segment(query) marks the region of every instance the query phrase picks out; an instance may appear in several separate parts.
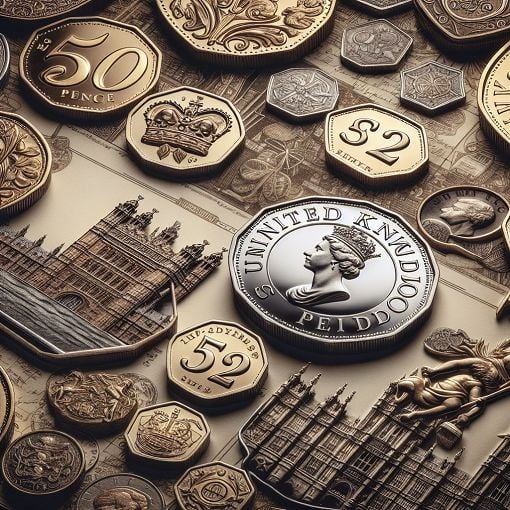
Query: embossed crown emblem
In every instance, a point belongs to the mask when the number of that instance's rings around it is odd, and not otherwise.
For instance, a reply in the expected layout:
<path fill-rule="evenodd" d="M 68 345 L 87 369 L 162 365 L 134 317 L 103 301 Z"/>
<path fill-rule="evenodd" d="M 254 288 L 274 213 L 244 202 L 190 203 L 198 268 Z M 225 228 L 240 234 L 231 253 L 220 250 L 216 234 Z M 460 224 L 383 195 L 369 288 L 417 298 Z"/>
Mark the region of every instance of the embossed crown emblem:
<path fill-rule="evenodd" d="M 344 225 L 334 226 L 332 237 L 336 238 L 341 242 L 345 244 L 357 255 L 364 261 L 373 258 L 380 257 L 379 253 L 375 253 L 375 243 L 369 239 L 367 235 L 355 228 Z"/>
<path fill-rule="evenodd" d="M 158 156 L 163 159 L 172 153 L 175 160 L 179 163 L 185 158 L 188 153 L 200 156 L 207 156 L 212 144 L 232 128 L 232 117 L 224 111 L 216 108 L 203 108 L 203 98 L 199 95 L 196 100 L 191 100 L 188 106 L 183 106 L 172 100 L 164 101 L 151 105 L 144 114 L 147 126 L 146 131 L 142 138 L 143 143 L 160 146 Z"/>

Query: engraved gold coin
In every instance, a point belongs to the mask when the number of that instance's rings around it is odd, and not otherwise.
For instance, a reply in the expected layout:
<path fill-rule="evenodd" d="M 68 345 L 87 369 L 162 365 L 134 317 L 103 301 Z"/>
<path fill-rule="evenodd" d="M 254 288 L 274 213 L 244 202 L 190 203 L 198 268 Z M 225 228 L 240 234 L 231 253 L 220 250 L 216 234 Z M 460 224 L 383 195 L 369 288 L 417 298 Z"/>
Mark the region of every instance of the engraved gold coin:
<path fill-rule="evenodd" d="M 332 112 L 327 116 L 325 134 L 326 160 L 332 169 L 355 179 L 365 184 L 395 184 L 406 183 L 422 174 L 428 166 L 428 149 L 427 138 L 424 128 L 416 122 L 396 112 L 375 104 L 363 104 Z"/>
<path fill-rule="evenodd" d="M 48 145 L 39 131 L 23 117 L 12 113 L 0 112 L 0 219 L 12 216 L 31 206 L 45 193 L 50 183 L 52 158 Z"/>
<path fill-rule="evenodd" d="M 230 406 L 247 400 L 256 395 L 267 376 L 268 368 L 267 356 L 261 339 L 249 330 L 237 324 L 223 321 L 209 321 L 186 330 L 176 335 L 169 343 L 167 354 L 167 367 L 169 383 L 173 391 L 178 393 L 195 405 L 203 406 L 211 411 L 219 411 L 226 406 Z"/>
<path fill-rule="evenodd" d="M 184 469 L 195 463 L 198 458 L 202 455 L 209 445 L 210 429 L 203 415 L 178 402 L 169 402 L 140 409 L 134 416 L 127 428 L 124 436 L 131 458 L 139 464 L 158 466 L 175 470 Z"/>
<path fill-rule="evenodd" d="M 236 108 L 230 101 L 208 92 L 190 87 L 181 87 L 152 95 L 136 105 L 129 115 L 126 126 L 126 140 L 132 153 L 145 169 L 160 176 L 180 179 L 204 177 L 219 170 L 234 158 L 244 146 L 245 132 L 243 122 Z"/>
<path fill-rule="evenodd" d="M 333 28 L 335 3 L 331 0 L 257 0 L 245 2 L 238 0 L 215 2 L 211 0 L 199 0 L 191 2 L 180 0 L 157 0 L 156 3 L 175 41 L 194 58 L 205 62 L 240 67 L 264 66 L 283 63 L 300 58 L 321 43 Z"/>
<path fill-rule="evenodd" d="M 50 110 L 72 117 L 94 118 L 122 111 L 147 94 L 154 86 L 159 78 L 161 63 L 161 53 L 148 37 L 136 27 L 108 19 L 96 17 L 66 19 L 36 30 L 29 39 L 20 56 L 20 75 L 28 90 Z"/>
<path fill-rule="evenodd" d="M 6 372 L 0 366 L 0 448 L 3 448 L 9 441 L 13 431 L 14 421 L 14 411 L 15 407 L 14 392 L 11 382 Z"/>
<path fill-rule="evenodd" d="M 508 156 L 510 155 L 510 43 L 506 43 L 491 59 L 486 66 L 481 76 L 478 87 L 478 105 L 480 124 L 482 128 L 489 138 Z"/>
<path fill-rule="evenodd" d="M 0 21 L 19 23 L 23 22 L 30 23 L 46 21 L 51 19 L 68 15 L 72 12 L 86 8 L 91 7 L 95 4 L 100 4 L 102 0 L 58 0 L 46 1 L 22 0 L 3 0 L 0 4 Z"/>

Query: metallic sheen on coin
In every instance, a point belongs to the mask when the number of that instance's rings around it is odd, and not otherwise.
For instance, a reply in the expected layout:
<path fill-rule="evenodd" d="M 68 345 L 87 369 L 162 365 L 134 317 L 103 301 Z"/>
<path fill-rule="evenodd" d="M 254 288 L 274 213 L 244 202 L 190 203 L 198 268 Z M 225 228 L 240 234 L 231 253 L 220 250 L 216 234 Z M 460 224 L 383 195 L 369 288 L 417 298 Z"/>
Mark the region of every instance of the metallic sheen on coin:
<path fill-rule="evenodd" d="M 362 104 L 332 112 L 327 116 L 324 134 L 325 138 L 326 161 L 332 169 L 366 184 L 375 185 L 385 184 L 394 185 L 407 183 L 421 175 L 428 168 L 428 143 L 425 129 L 415 121 L 399 113 L 375 104 Z"/>
<path fill-rule="evenodd" d="M 76 428 L 95 433 L 113 433 L 123 428 L 128 424 L 138 407 L 136 394 L 133 380 L 122 374 L 94 373 L 83 373 L 76 370 L 68 373 L 50 376 L 47 383 L 47 399 L 51 409 L 59 421 Z"/>
<path fill-rule="evenodd" d="M 480 125 L 489 138 L 504 152 L 507 157 L 510 157 L 510 41 L 498 51 L 487 64 L 480 78 L 478 89 L 478 105 Z"/>
<path fill-rule="evenodd" d="M 388 16 L 411 9 L 413 5 L 413 0 L 349 0 L 348 3 L 354 7 L 364 11 L 374 16 Z"/>
<path fill-rule="evenodd" d="M 331 0 L 280 0 L 276 1 L 258 0 L 245 2 L 202 0 L 187 2 L 180 0 L 156 0 L 157 5 L 176 43 L 180 44 L 191 56 L 208 64 L 217 64 L 224 66 L 248 67 L 278 65 L 300 58 L 320 44 L 333 28 L 335 2 Z"/>
<path fill-rule="evenodd" d="M 21 23 L 23 22 L 28 24 L 46 21 L 51 19 L 68 15 L 74 11 L 101 3 L 97 0 L 44 0 L 40 1 L 28 0 L 3 0 L 0 4 L 0 21 L 6 22 Z"/>
<path fill-rule="evenodd" d="M 172 390 L 180 394 L 194 405 L 200 406 L 211 412 L 219 412 L 238 403 L 246 402 L 258 393 L 267 376 L 268 368 L 267 356 L 261 338 L 242 326 L 231 322 L 213 320 L 195 326 L 177 334 L 169 343 L 167 354 L 167 369 L 169 382 Z"/>
<path fill-rule="evenodd" d="M 76 440 L 70 436 L 61 432 L 47 430 L 29 433 L 19 438 L 9 445 L 2 460 L 2 472 L 5 482 L 15 491 L 25 496 L 40 497 L 54 496 L 73 491 L 81 483 L 85 470 L 85 457 L 82 449 Z"/>
<path fill-rule="evenodd" d="M 322 71 L 312 68 L 291 68 L 272 75 L 267 88 L 266 105 L 272 111 L 293 122 L 312 121 L 320 119 L 335 107 L 339 96 L 338 85 L 336 80 Z"/>
<path fill-rule="evenodd" d="M 179 505 L 182 510 L 246 510 L 251 507 L 255 496 L 255 489 L 251 482 L 247 473 L 243 470 L 218 461 L 207 464 L 200 465 L 189 469 L 175 484 L 175 494 Z"/>
<path fill-rule="evenodd" d="M 195 463 L 208 447 L 210 436 L 210 429 L 203 415 L 178 402 L 168 402 L 140 409 L 133 418 L 127 428 L 124 437 L 131 456 L 140 466 L 140 462 L 149 467 L 153 466 L 173 470 L 184 469 Z"/>
<path fill-rule="evenodd" d="M 136 27 L 105 18 L 92 17 L 66 19 L 36 30 L 29 39 L 20 56 L 20 76 L 27 89 L 51 111 L 69 116 L 93 119 L 124 110 L 147 94 L 155 85 L 159 77 L 162 57 L 160 51 L 141 30 Z"/>
<path fill-rule="evenodd" d="M 238 111 L 230 101 L 208 92 L 190 87 L 181 87 L 152 95 L 135 106 L 128 116 L 126 127 L 126 137 L 128 146 L 133 154 L 147 170 L 155 173 L 159 176 L 180 179 L 204 177 L 221 169 L 237 155 L 244 146 L 245 134 L 244 124 Z"/>
<path fill-rule="evenodd" d="M 13 432 L 15 403 L 14 392 L 12 385 L 8 376 L 2 367 L 0 367 L 0 449 L 2 449 L 9 441 Z"/>
<path fill-rule="evenodd" d="M 6 80 L 9 70 L 10 62 L 10 51 L 9 46 L 7 40 L 3 34 L 0 34 L 0 85 Z"/>
<path fill-rule="evenodd" d="M 466 98 L 464 86 L 463 71 L 435 62 L 429 62 L 401 72 L 401 90 L 400 99 L 402 104 L 428 115 L 435 115 L 465 103 Z"/>
<path fill-rule="evenodd" d="M 372 203 L 342 198 L 311 197 L 264 208 L 235 235 L 229 253 L 229 265 L 236 303 L 245 317 L 268 333 L 267 337 L 288 353 L 325 362 L 348 361 L 383 354 L 399 346 L 403 340 L 410 338 L 409 332 L 426 318 L 431 309 L 439 274 L 431 249 L 413 228 L 396 214 Z"/>
<path fill-rule="evenodd" d="M 341 48 L 341 61 L 347 66 L 361 73 L 380 73 L 389 72 L 397 69 L 412 46 L 413 40 L 410 36 L 385 19 L 379 19 L 358 26 L 346 28 L 343 33 Z"/>
<path fill-rule="evenodd" d="M 156 486 L 148 480 L 140 476 L 129 473 L 121 473 L 114 475 L 106 476 L 95 481 L 85 488 L 78 497 L 75 507 L 76 510 L 106 510 L 110 509 L 127 510 L 165 510 L 165 505 L 163 496 Z"/>
<path fill-rule="evenodd" d="M 41 133 L 30 123 L 22 117 L 13 113 L 0 112 L 0 219 L 13 216 L 33 205 L 46 191 L 50 183 L 52 158 L 48 145 Z"/>

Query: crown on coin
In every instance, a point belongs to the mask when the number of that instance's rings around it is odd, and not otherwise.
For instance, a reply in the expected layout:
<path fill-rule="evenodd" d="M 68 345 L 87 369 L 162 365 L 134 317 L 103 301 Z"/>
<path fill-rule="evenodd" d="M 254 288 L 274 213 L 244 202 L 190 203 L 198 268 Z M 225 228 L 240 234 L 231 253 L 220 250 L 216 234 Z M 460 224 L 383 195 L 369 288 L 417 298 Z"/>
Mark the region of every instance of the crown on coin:
<path fill-rule="evenodd" d="M 376 247 L 373 241 L 370 240 L 367 235 L 354 227 L 350 227 L 345 225 L 339 225 L 334 227 L 332 237 L 336 238 L 340 241 L 345 244 L 357 255 L 364 261 L 373 258 L 379 257 L 381 255 L 375 252 Z"/>
<path fill-rule="evenodd" d="M 190 100 L 188 105 L 184 107 L 174 101 L 164 101 L 151 105 L 144 114 L 147 126 L 146 131 L 142 138 L 142 142 L 151 145 L 162 145 L 166 144 L 184 151 L 201 156 L 207 156 L 209 149 L 213 143 L 231 129 L 232 120 L 229 114 L 217 108 L 203 108 L 203 97 L 197 96 L 197 100 Z"/>

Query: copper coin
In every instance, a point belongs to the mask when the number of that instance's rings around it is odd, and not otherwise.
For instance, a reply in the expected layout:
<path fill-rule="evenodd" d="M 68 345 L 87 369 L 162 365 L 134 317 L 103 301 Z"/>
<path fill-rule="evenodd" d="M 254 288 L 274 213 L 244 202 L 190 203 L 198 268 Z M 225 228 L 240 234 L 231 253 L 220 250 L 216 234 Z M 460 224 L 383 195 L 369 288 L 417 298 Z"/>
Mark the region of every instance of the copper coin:
<path fill-rule="evenodd" d="M 29 207 L 39 199 L 46 191 L 50 183 L 52 158 L 48 145 L 39 131 L 23 117 L 10 113 L 0 112 L 0 218 L 10 217 Z"/>
<path fill-rule="evenodd" d="M 6 372 L 0 366 L 0 449 L 7 444 L 13 432 L 15 403 L 13 387 Z"/>
<path fill-rule="evenodd" d="M 102 2 L 99 0 L 54 0 L 50 1 L 46 0 L 41 1 L 27 0 L 2 0 L 0 7 L 0 21 L 13 22 L 19 23 L 22 22 L 31 23 L 43 21 L 58 17 L 62 17 L 70 14 L 71 12 L 85 8 Z"/>
<path fill-rule="evenodd" d="M 136 27 L 105 18 L 92 17 L 88 18 L 71 18 L 57 22 L 37 30 L 32 34 L 20 56 L 20 75 L 28 90 L 51 111 L 74 117 L 94 118 L 122 111 L 140 99 L 152 89 L 159 78 L 161 63 L 161 53 L 148 37 Z"/>

